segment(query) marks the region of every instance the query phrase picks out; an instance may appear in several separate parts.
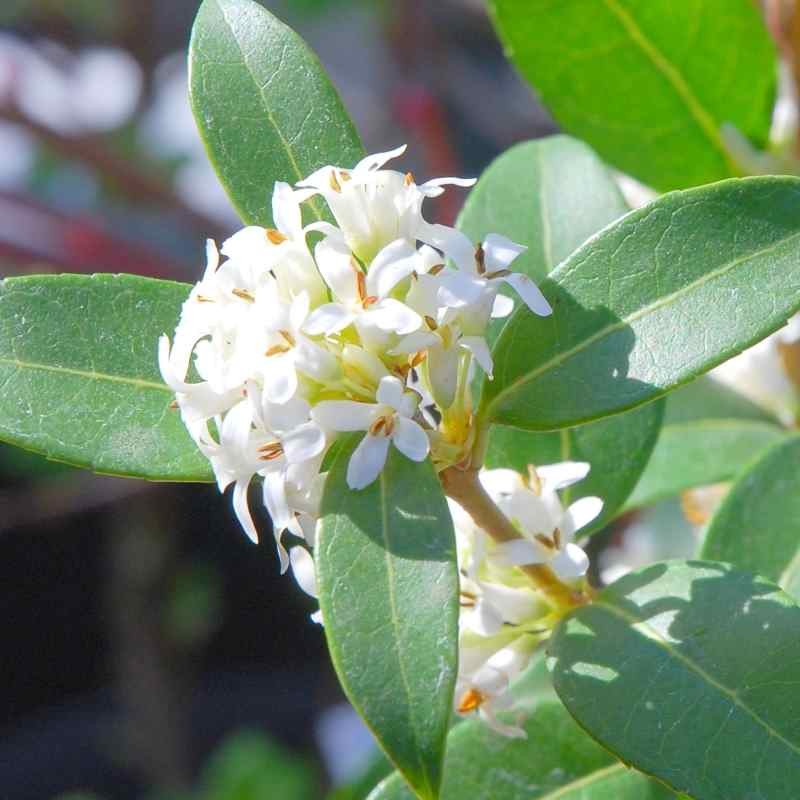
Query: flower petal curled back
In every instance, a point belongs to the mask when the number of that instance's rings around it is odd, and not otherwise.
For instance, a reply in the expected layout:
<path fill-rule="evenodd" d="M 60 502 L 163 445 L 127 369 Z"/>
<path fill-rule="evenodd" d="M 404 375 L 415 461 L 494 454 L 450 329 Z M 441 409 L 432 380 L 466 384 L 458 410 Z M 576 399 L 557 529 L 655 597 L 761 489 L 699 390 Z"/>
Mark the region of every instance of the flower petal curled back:
<path fill-rule="evenodd" d="M 543 486 L 543 491 L 556 491 L 571 486 L 586 477 L 590 470 L 590 465 L 585 462 L 578 462 L 569 461 L 535 468 Z"/>
<path fill-rule="evenodd" d="M 369 267 L 366 277 L 366 286 L 367 294 L 381 298 L 386 297 L 399 282 L 410 275 L 418 264 L 418 257 L 416 249 L 406 239 L 398 239 L 385 246 L 375 257 Z"/>
<path fill-rule="evenodd" d="M 508 269 L 518 256 L 525 252 L 528 248 L 509 239 L 499 234 L 492 233 L 487 235 L 482 244 L 486 271 L 490 273 L 502 269 Z"/>
<path fill-rule="evenodd" d="M 493 361 L 490 350 L 484 338 L 480 336 L 463 336 L 459 342 L 461 346 L 469 351 L 486 374 L 491 381 L 493 376 Z"/>
<path fill-rule="evenodd" d="M 299 545 L 292 548 L 289 553 L 292 569 L 295 579 L 300 587 L 304 592 L 312 597 L 317 598 L 318 593 L 314 562 L 312 557 L 308 550 Z"/>
<path fill-rule="evenodd" d="M 532 564 L 539 564 L 547 562 L 549 554 L 540 543 L 521 538 L 496 545 L 491 555 L 491 560 L 501 566 L 520 566 Z"/>
<path fill-rule="evenodd" d="M 356 490 L 360 490 L 371 484 L 378 476 L 384 467 L 391 439 L 385 436 L 377 436 L 367 433 L 352 453 L 348 466 L 346 478 L 349 488 Z"/>
<path fill-rule="evenodd" d="M 548 564 L 560 579 L 570 580 L 580 578 L 586 573 L 589 567 L 589 558 L 583 549 L 570 541 Z"/>
<path fill-rule="evenodd" d="M 392 435 L 392 441 L 399 451 L 411 460 L 419 462 L 424 461 L 430 451 L 430 442 L 423 429 L 413 420 L 398 416 L 395 423 L 395 428 Z"/>
<path fill-rule="evenodd" d="M 548 316 L 552 314 L 552 308 L 537 285 L 528 276 L 521 273 L 514 273 L 500 279 L 512 287 L 532 312 L 540 316 Z"/>
<path fill-rule="evenodd" d="M 326 438 L 322 429 L 315 422 L 308 422 L 294 428 L 280 438 L 287 464 L 298 464 L 313 459 L 325 449 Z"/>
<path fill-rule="evenodd" d="M 250 478 L 237 480 L 234 487 L 233 494 L 233 508 L 239 522 L 248 537 L 254 543 L 258 544 L 258 535 L 257 530 L 251 516 L 248 503 L 248 490 Z"/>
<path fill-rule="evenodd" d="M 378 329 L 387 333 L 395 333 L 399 335 L 407 335 L 419 329 L 422 324 L 422 318 L 413 310 L 403 303 L 393 298 L 382 299 L 364 314 L 371 324 L 375 325 Z"/>
<path fill-rule="evenodd" d="M 584 497 L 570 505 L 565 514 L 571 524 L 564 527 L 569 527 L 573 533 L 588 525 L 598 517 L 602 511 L 603 506 L 603 502 L 600 498 L 594 497 Z"/>

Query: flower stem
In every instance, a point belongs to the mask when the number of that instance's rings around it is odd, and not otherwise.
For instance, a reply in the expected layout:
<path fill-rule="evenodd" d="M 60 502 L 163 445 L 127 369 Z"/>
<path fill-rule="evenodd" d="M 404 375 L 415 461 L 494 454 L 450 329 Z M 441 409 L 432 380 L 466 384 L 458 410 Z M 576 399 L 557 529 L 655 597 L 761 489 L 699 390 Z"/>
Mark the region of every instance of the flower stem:
<path fill-rule="evenodd" d="M 440 472 L 440 479 L 445 492 L 449 497 L 459 503 L 470 515 L 475 523 L 496 541 L 502 543 L 521 538 L 516 528 L 497 506 L 481 485 L 477 469 L 460 469 L 456 467 L 450 467 Z M 569 586 L 561 581 L 547 565 L 540 564 L 518 566 L 557 609 L 568 609 L 586 604 L 589 600 L 584 593 Z"/>

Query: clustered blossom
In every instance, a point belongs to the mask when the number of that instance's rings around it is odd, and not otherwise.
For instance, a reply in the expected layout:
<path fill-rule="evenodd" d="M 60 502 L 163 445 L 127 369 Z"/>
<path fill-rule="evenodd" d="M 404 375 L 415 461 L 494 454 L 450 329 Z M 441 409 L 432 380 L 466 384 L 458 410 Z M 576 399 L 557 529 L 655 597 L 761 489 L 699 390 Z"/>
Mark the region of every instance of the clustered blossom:
<path fill-rule="evenodd" d="M 431 457 L 440 469 L 463 458 L 472 446 L 470 376 L 475 363 L 491 377 L 492 359 L 484 336 L 490 318 L 510 314 L 514 302 L 497 291 L 505 283 L 538 315 L 552 313 L 546 300 L 530 278 L 509 269 L 524 248 L 495 233 L 476 245 L 455 228 L 428 222 L 421 213 L 424 200 L 442 193 L 446 184 L 469 186 L 474 181 L 451 178 L 417 184 L 412 175 L 383 168 L 387 161 L 402 154 L 403 149 L 367 157 L 352 169 L 325 166 L 294 187 L 277 182 L 271 199 L 275 228 L 246 227 L 224 242 L 220 252 L 209 242 L 206 271 L 187 299 L 171 343 L 165 335 L 158 344 L 162 378 L 174 392 L 185 426 L 212 466 L 221 492 L 233 484 L 233 509 L 246 533 L 255 541 L 258 533 L 248 506 L 248 490 L 255 475 L 261 476 L 263 502 L 271 517 L 283 571 L 291 564 L 304 590 L 315 593 L 309 552 L 296 546 L 289 555 L 281 542 L 286 529 L 313 546 L 327 451 L 343 433 L 364 432 L 349 461 L 347 480 L 351 489 L 365 488 L 379 476 L 391 446 L 415 462 Z M 303 226 L 301 209 L 309 203 L 317 212 L 325 201 L 336 224 L 320 221 Z M 508 553 L 510 560 L 530 557 L 530 553 Z"/>
<path fill-rule="evenodd" d="M 579 481 L 590 471 L 587 463 L 566 462 L 537 468 L 529 467 L 527 477 L 508 469 L 485 470 L 480 475 L 482 486 L 519 531 L 520 539 L 499 544 L 489 537 L 456 502 L 448 500 L 455 525 L 460 580 L 459 670 L 454 701 L 455 709 L 461 715 L 477 714 L 499 733 L 511 737 L 525 737 L 521 726 L 501 721 L 496 715 L 498 711 L 514 709 L 510 683 L 528 664 L 535 649 L 548 634 L 553 624 L 553 610 L 542 594 L 517 567 L 532 564 L 545 564 L 564 582 L 576 581 L 586 573 L 589 563 L 585 553 L 573 540 L 576 533 L 596 518 L 602 510 L 602 501 L 594 496 L 581 498 L 564 509 L 557 492 Z"/>

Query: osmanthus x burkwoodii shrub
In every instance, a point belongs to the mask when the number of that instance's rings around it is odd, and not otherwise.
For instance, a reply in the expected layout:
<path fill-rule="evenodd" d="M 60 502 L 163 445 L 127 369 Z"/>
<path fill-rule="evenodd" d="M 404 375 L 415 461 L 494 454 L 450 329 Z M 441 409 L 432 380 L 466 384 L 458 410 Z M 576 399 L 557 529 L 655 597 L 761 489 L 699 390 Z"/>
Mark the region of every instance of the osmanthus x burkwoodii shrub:
<path fill-rule="evenodd" d="M 800 306 L 800 179 L 741 176 L 668 194 L 630 212 L 606 166 L 589 146 L 565 135 L 516 145 L 491 164 L 472 189 L 455 228 L 428 221 L 426 200 L 474 181 L 454 178 L 421 181 L 400 167 L 403 147 L 369 156 L 323 68 L 297 35 L 252 0 L 205 0 L 197 15 L 190 51 L 190 97 L 202 138 L 245 227 L 219 246 L 209 241 L 204 272 L 195 286 L 119 275 L 10 277 L 0 287 L 0 435 L 4 441 L 98 472 L 155 480 L 211 481 L 232 489 L 233 509 L 247 535 L 258 538 L 250 504 L 263 503 L 271 516 L 280 565 L 313 597 L 344 690 L 398 770 L 373 791 L 372 798 L 489 796 L 496 798 L 788 798 L 800 788 L 799 608 L 779 587 L 796 590 L 797 524 L 783 524 L 797 502 L 797 442 L 778 420 L 710 384 L 697 382 L 665 401 L 664 396 L 782 327 Z M 722 91 L 702 64 L 680 59 L 671 5 L 618 0 L 590 3 L 553 43 L 589 58 L 598 30 L 608 35 L 607 73 L 624 73 L 655 116 L 636 119 L 633 98 L 579 111 L 568 105 L 580 59 L 573 56 L 550 76 L 523 31 L 556 25 L 569 4 L 496 0 L 493 13 L 513 58 L 563 120 L 606 157 L 658 188 L 682 187 L 741 173 L 718 130 L 727 121 L 757 146 L 768 125 L 776 58 L 748 0 L 732 0 L 695 20 L 715 58 L 731 66 Z M 585 580 L 590 561 L 580 543 L 618 514 L 639 482 L 629 506 L 739 474 L 710 531 L 703 560 L 652 564 L 599 591 Z M 731 53 L 743 24 L 756 32 L 745 66 L 757 72 L 755 102 L 747 104 Z M 653 160 L 649 133 L 666 108 L 692 135 L 661 138 L 664 160 Z M 625 67 L 627 40 L 641 64 Z M 584 88 L 602 76 L 586 65 Z"/>

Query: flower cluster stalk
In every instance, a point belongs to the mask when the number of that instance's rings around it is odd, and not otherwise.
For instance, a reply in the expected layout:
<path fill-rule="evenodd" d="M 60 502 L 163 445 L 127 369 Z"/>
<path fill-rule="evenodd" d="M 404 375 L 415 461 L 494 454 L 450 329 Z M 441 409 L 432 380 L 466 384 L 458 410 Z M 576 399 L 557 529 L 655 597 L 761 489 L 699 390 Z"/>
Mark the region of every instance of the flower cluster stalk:
<path fill-rule="evenodd" d="M 476 525 L 484 531 L 496 542 L 505 543 L 521 539 L 520 533 L 509 519 L 502 512 L 483 487 L 479 479 L 479 471 L 473 468 L 461 469 L 457 465 L 443 470 L 439 476 L 445 493 L 469 513 Z M 546 564 L 525 564 L 518 567 L 557 609 L 568 609 L 588 603 L 586 594 L 562 582 Z"/>

